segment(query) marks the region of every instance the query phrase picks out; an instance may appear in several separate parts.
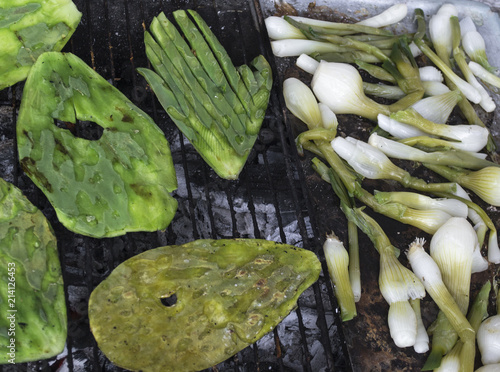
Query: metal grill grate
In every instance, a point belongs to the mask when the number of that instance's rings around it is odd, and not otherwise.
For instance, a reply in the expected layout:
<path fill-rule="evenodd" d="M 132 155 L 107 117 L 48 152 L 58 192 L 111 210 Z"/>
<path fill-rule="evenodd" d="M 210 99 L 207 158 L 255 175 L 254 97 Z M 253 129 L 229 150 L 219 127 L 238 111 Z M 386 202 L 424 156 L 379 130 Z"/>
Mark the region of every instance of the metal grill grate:
<path fill-rule="evenodd" d="M 276 88 L 279 74 L 275 71 L 276 80 L 268 111 L 259 138 L 238 181 L 221 180 L 203 161 L 175 127 L 147 87 L 145 81 L 134 71 L 137 66 L 148 66 L 142 39 L 144 30 L 155 15 L 162 11 L 168 16 L 172 10 L 194 8 L 200 13 L 226 48 L 236 65 L 246 63 L 260 53 L 273 60 L 268 44 L 259 2 L 220 1 L 114 0 L 74 0 L 83 15 L 82 21 L 65 50 L 80 57 L 151 116 L 164 131 L 170 143 L 180 187 L 174 195 L 179 202 L 179 208 L 174 220 L 167 230 L 156 233 L 130 233 L 121 237 L 99 240 L 73 234 L 61 226 L 44 196 L 22 172 L 18 165 L 15 148 L 15 123 L 23 86 L 19 84 L 0 92 L 1 155 L 0 170 L 4 178 L 21 188 L 31 201 L 43 211 L 53 225 L 58 241 L 65 284 L 69 318 L 67 346 L 66 352 L 54 359 L 15 366 L 16 371 L 104 371 L 122 371 L 106 359 L 98 349 L 88 325 L 87 306 L 91 291 L 119 264 L 128 258 L 149 249 L 168 244 L 179 244 L 199 238 L 230 238 L 234 237 L 267 238 L 298 245 L 317 251 L 320 240 L 303 170 L 294 146 L 294 134 L 289 132 L 283 122 L 283 104 Z M 335 303 L 330 284 L 322 278 L 300 298 L 298 308 L 269 335 L 212 370 L 222 371 L 316 371 L 345 370 L 347 362 L 343 355 L 342 335 L 337 332 L 338 318 L 334 313 Z M 12 371 L 12 367 L 3 366 L 1 371 Z M 76 128 L 83 135 L 83 124 Z"/>

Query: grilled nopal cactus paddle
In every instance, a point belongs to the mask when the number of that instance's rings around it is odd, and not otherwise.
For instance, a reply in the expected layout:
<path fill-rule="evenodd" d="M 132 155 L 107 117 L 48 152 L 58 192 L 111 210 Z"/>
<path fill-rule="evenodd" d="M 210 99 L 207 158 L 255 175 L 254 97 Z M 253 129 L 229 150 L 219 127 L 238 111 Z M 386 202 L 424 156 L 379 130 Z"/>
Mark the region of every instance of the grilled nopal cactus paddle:
<path fill-rule="evenodd" d="M 66 340 L 67 329 L 66 306 L 64 294 L 63 282 L 57 249 L 57 243 L 51 227 L 45 217 L 22 193 L 18 188 L 0 178 L 0 273 L 1 277 L 0 304 L 0 349 L 0 363 L 19 363 L 48 358 L 56 355 L 63 350 Z"/>
<path fill-rule="evenodd" d="M 114 364 L 130 370 L 153 371 L 197 371 L 218 364 L 259 339 L 274 328 L 295 306 L 299 295 L 318 279 L 321 268 L 319 260 L 313 252 L 289 245 L 256 239 L 226 239 L 222 240 L 198 240 L 183 245 L 162 247 L 150 250 L 129 259 L 121 264 L 92 292 L 89 302 L 89 317 L 91 329 L 101 350 Z"/>
<path fill-rule="evenodd" d="M 236 179 L 241 171 L 255 142 L 267 109 L 272 83 L 271 67 L 263 56 L 259 55 L 248 65 L 235 67 L 226 51 L 198 13 L 192 10 L 179 10 L 172 13 L 183 34 L 171 23 L 162 12 L 154 18 L 150 26 L 150 32 L 145 32 L 146 54 L 156 72 L 143 68 L 137 69 L 145 78 L 170 117 L 210 167 L 221 177 L 227 179 Z"/>
<path fill-rule="evenodd" d="M 47 51 L 60 51 L 68 41 L 79 24 L 82 15 L 71 0 L 1 0 L 0 6 L 0 90 L 5 88 L 25 79 L 32 65 L 39 55 Z"/>
<path fill-rule="evenodd" d="M 166 228 L 172 219 L 177 208 L 177 201 L 169 194 L 178 187 L 168 142 L 163 133 L 148 115 L 139 109 L 119 91 L 76 56 L 70 53 L 48 52 L 41 55 L 33 66 L 26 83 L 17 122 L 17 136 L 19 157 L 23 170 L 45 194 L 53 206 L 61 223 L 73 232 L 94 237 L 108 237 L 120 235 L 130 231 L 153 231 Z M 77 120 L 94 122 L 104 129 L 100 139 L 92 140 L 77 137 L 69 130 L 56 125 L 55 118 L 62 122 L 77 123 Z"/>

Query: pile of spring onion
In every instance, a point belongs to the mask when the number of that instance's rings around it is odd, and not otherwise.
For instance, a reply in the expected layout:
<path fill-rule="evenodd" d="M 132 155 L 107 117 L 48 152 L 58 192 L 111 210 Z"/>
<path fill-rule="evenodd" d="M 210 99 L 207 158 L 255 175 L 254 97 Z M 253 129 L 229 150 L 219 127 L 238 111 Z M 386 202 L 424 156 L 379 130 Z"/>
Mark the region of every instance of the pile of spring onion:
<path fill-rule="evenodd" d="M 496 331 L 495 342 L 488 342 L 480 329 L 486 314 L 491 285 L 489 280 L 471 302 L 471 275 L 500 263 L 500 254 L 496 226 L 478 202 L 500 208 L 500 166 L 496 160 L 496 145 L 488 128 L 480 119 L 480 110 L 489 114 L 497 108 L 493 96 L 500 93 L 498 70 L 488 61 L 484 40 L 470 17 L 460 17 L 454 4 L 444 4 L 426 21 L 424 12 L 418 8 L 410 15 L 406 4 L 397 4 L 375 16 L 356 23 L 342 23 L 297 16 L 270 16 L 265 21 L 275 57 L 296 57 L 296 65 L 310 75 L 310 84 L 292 76 L 283 81 L 283 94 L 287 109 L 308 127 L 296 137 L 296 146 L 301 155 L 305 149 L 313 154 L 312 167 L 331 187 L 340 200 L 340 206 L 348 222 L 348 250 L 334 232 L 327 234 L 323 249 L 343 322 L 357 316 L 356 304 L 361 295 L 358 229 L 368 236 L 380 257 L 379 288 L 389 306 L 388 323 L 391 337 L 397 347 L 413 347 L 416 353 L 429 353 L 422 370 L 473 371 L 477 344 L 481 352 L 484 366 L 500 362 L 490 355 L 500 355 L 500 321 L 490 321 Z M 420 236 L 405 250 L 411 270 L 398 260 L 402 248 L 395 247 L 378 223 L 365 208 L 421 230 L 425 236 L 431 235 L 429 244 Z M 367 141 L 338 135 L 339 123 L 336 116 L 344 114 L 357 115 L 372 122 L 374 127 Z M 426 329 L 421 316 L 420 300 L 428 293 L 439 309 L 436 320 Z M 401 165 L 401 160 L 419 163 L 443 182 L 433 182 L 415 177 Z M 401 190 L 388 192 L 368 191 L 363 184 L 363 178 L 400 183 Z M 415 33 L 395 34 L 390 27 L 407 17 L 414 17 L 416 28 Z M 451 124 L 450 115 L 458 109 L 464 119 L 463 123 Z M 362 80 L 368 73 L 371 83 Z"/>

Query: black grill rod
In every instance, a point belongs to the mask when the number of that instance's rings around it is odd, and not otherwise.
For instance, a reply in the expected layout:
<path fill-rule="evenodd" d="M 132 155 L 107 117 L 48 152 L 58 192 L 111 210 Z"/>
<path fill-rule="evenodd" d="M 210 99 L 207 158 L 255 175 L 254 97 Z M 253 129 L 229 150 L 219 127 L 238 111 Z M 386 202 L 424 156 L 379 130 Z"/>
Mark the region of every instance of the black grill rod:
<path fill-rule="evenodd" d="M 317 216 L 314 212 L 314 208 L 311 201 L 312 199 L 306 186 L 305 173 L 303 169 L 296 149 L 293 145 L 296 142 L 291 133 L 284 134 L 289 131 L 285 129 L 286 121 L 283 126 L 278 126 L 281 138 L 283 144 L 287 143 L 286 138 L 288 138 L 288 143 L 292 144 L 291 154 L 284 146 L 285 159 L 287 166 L 287 174 L 292 175 L 291 170 L 291 162 L 298 169 L 299 183 L 302 187 L 302 191 L 306 204 L 306 208 L 309 213 L 310 221 L 316 243 L 306 240 L 303 246 L 308 247 L 317 252 L 321 241 L 318 237 L 320 236 L 316 221 Z M 325 314 L 323 307 L 321 292 L 317 282 L 313 286 L 317 304 L 320 308 L 322 316 L 318 316 L 318 326 L 321 332 L 323 344 L 330 370 L 334 371 L 334 359 L 332 345 L 329 338 Z M 255 15 L 258 19 L 257 24 L 260 28 L 262 51 L 273 67 L 273 75 L 278 76 L 274 67 L 277 65 L 271 48 L 268 34 L 265 26 L 264 17 L 259 0 L 253 0 Z M 343 353 L 348 364 L 348 356 L 345 339 L 341 340 Z M 305 238 L 307 234 L 300 218 L 299 220 L 299 228 Z M 275 111 L 276 117 L 282 117 L 286 119 L 286 113 L 283 108 L 281 112 Z M 285 106 L 282 96 L 277 98 L 280 107 L 284 108 Z M 334 313 L 334 318 L 337 325 L 341 323 L 338 314 Z M 330 289 L 329 298 L 332 303 L 336 303 L 332 292 Z M 278 89 L 274 85 L 273 90 L 281 91 L 282 81 L 279 81 Z M 298 215 L 302 215 L 302 211 L 297 211 Z M 337 328 L 342 330 L 342 327 Z"/>
<path fill-rule="evenodd" d="M 312 371 L 312 368 L 310 364 L 310 354 L 305 333 L 305 330 L 299 305 L 298 303 L 296 312 L 298 319 L 298 326 L 301 337 L 301 345 L 304 353 L 303 364 L 306 371 Z M 283 242 L 286 243 L 286 236 L 284 233 L 284 227 L 281 218 L 279 204 L 275 193 L 273 193 L 274 199 L 274 203 L 276 210 L 277 216 L 279 216 L 279 225 L 281 237 Z M 279 335 L 276 327 L 274 331 L 275 336 L 275 340 L 278 357 L 278 361 L 280 364 L 280 369 L 283 369 L 283 363 L 281 355 L 281 344 L 279 340 Z M 295 189 L 294 178 L 290 176 L 294 173 L 287 172 L 288 179 L 291 187 L 294 203 L 297 207 L 301 204 L 297 196 L 294 192 Z M 269 184 L 274 191 L 272 177 L 266 160 L 266 173 L 268 177 Z M 305 227 L 305 222 L 299 219 L 298 223 L 303 225 L 301 233 L 305 241 L 307 236 L 307 230 Z M 238 29 L 241 35 L 242 28 L 241 20 L 237 12 L 237 17 Z M 258 12 L 255 8 L 251 13 L 254 17 Z M 245 54 L 244 58 L 245 62 L 249 59 Z M 252 9 L 252 3 L 248 4 Z M 242 38 L 243 44 L 246 38 Z M 284 141 L 281 141 L 284 149 Z M 274 102 L 270 102 L 272 106 L 276 101 Z M 257 20 L 256 25 L 260 24 Z"/>
<path fill-rule="evenodd" d="M 301 345 L 304 355 L 303 362 L 303 366 L 305 371 L 312 372 L 312 368 L 310 362 L 311 361 L 310 354 L 301 311 L 300 308 L 300 304 L 298 301 L 297 305 L 297 309 L 295 311 L 297 316 L 299 332 L 301 336 Z M 266 151 L 263 154 L 264 163 L 269 184 L 273 193 L 274 202 L 276 213 L 282 243 L 287 243 L 287 238 L 285 233 L 278 200 L 276 191 L 273 185 L 273 179 L 270 170 Z M 281 350 L 281 345 L 277 343 L 277 347 Z M 276 341 L 279 342 L 279 337 Z"/>
<path fill-rule="evenodd" d="M 17 186 L 19 185 L 19 178 L 22 174 L 22 170 L 20 166 L 18 153 L 17 148 L 17 137 L 16 133 L 17 113 L 18 108 L 19 110 L 20 103 L 17 99 L 17 89 L 21 89 L 20 84 L 16 84 L 10 88 L 12 92 L 12 99 L 11 103 L 12 109 L 12 122 L 11 120 L 14 135 L 13 136 L 13 184 Z"/>
<path fill-rule="evenodd" d="M 104 2 L 103 10 L 106 28 L 108 43 L 109 58 L 110 68 L 111 80 L 112 78 L 113 86 L 116 79 L 115 67 L 114 62 L 113 49 L 111 41 L 111 31 L 110 24 L 109 11 L 108 0 L 103 0 Z"/>

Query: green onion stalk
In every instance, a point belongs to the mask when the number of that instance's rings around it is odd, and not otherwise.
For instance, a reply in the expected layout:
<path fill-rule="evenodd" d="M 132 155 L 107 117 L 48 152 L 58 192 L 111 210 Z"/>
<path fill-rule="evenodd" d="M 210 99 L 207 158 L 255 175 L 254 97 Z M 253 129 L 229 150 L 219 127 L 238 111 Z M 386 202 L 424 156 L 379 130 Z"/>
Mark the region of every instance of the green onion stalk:
<path fill-rule="evenodd" d="M 307 124 L 310 130 L 303 133 L 297 138 L 297 143 L 327 160 L 328 164 L 336 171 L 350 194 L 377 212 L 403 223 L 410 224 L 432 234 L 449 216 L 445 218 L 437 218 L 433 211 L 431 215 L 426 211 L 413 210 L 399 203 L 389 203 L 382 205 L 376 201 L 374 196 L 362 188 L 356 176 L 348 169 L 344 163 L 333 150 L 329 142 L 337 133 L 333 130 L 329 130 L 321 127 L 321 119 L 318 105 L 314 96 L 308 87 L 298 79 L 290 78 L 284 82 L 284 91 L 285 101 L 287 106 L 293 114 Z M 316 158 L 316 166 L 321 162 Z"/>
<path fill-rule="evenodd" d="M 486 112 L 494 112 L 496 105 L 491 97 L 483 86 L 477 81 L 466 60 L 464 52 L 460 46 L 461 37 L 460 26 L 458 17 L 454 16 L 450 18 L 452 31 L 453 51 L 453 58 L 467 81 L 478 91 L 481 97 L 479 104 Z"/>
<path fill-rule="evenodd" d="M 358 229 L 356 224 L 351 219 L 347 219 L 349 247 L 349 276 L 352 290 L 355 302 L 359 301 L 361 294 L 361 281 L 359 255 L 359 244 Z M 318 165 L 318 163 L 313 159 L 313 168 L 331 184 L 332 188 L 340 200 L 341 207 L 346 208 L 353 208 L 355 205 L 355 200 L 347 191 L 344 185 L 340 179 L 337 173 L 325 166 Z"/>
<path fill-rule="evenodd" d="M 366 53 L 355 50 L 343 52 L 324 52 L 322 53 L 314 52 L 309 55 L 317 61 L 321 61 L 323 60 L 327 62 L 347 63 L 350 64 L 360 61 L 367 63 L 379 63 L 379 59 L 375 57 L 371 54 Z"/>
<path fill-rule="evenodd" d="M 418 324 L 417 317 L 409 301 L 413 299 L 419 299 L 425 297 L 425 290 L 423 285 L 419 281 L 413 272 L 402 265 L 399 261 L 394 253 L 395 249 L 379 224 L 371 217 L 365 213 L 359 208 L 353 209 L 344 207 L 343 211 L 347 218 L 353 221 L 369 238 L 380 255 L 379 287 L 383 297 L 389 305 L 388 321 L 391 336 L 395 343 L 399 347 L 405 347 L 414 346 L 417 338 L 417 332 Z"/>
<path fill-rule="evenodd" d="M 323 127 L 319 106 L 314 95 L 307 85 L 295 78 L 288 78 L 283 85 L 283 92 L 286 105 L 293 115 L 300 119 L 308 126 L 309 130 L 300 134 L 297 139 L 299 150 L 305 149 L 325 159 L 329 166 L 335 169 L 350 195 L 354 197 L 377 212 L 405 224 L 409 224 L 431 234 L 450 216 L 436 210 L 416 210 L 397 203 L 379 204 L 371 193 L 361 187 L 359 179 L 346 165 L 333 149 L 330 143 L 336 135 L 336 129 Z M 441 187 L 442 192 L 451 192 L 454 188 L 454 184 L 450 184 L 449 187 Z"/>
<path fill-rule="evenodd" d="M 490 166 L 482 168 L 478 170 L 468 170 L 455 167 L 451 167 L 427 163 L 423 163 L 425 167 L 437 173 L 452 182 L 456 182 L 463 187 L 472 191 L 483 200 L 491 205 L 499 207 L 500 205 L 500 194 L 498 191 L 500 188 L 500 168 L 495 166 Z"/>
<path fill-rule="evenodd" d="M 409 108 L 395 113 L 390 113 L 390 118 L 399 122 L 410 125 L 425 133 L 453 141 L 458 144 L 460 144 L 460 148 L 467 151 L 476 152 L 482 150 L 487 144 L 489 132 L 486 128 L 474 125 L 466 124 L 449 125 L 442 123 L 435 123 L 425 118 L 413 108 Z"/>
<path fill-rule="evenodd" d="M 389 157 L 399 159 L 409 160 L 449 166 L 455 166 L 463 168 L 478 170 L 490 166 L 495 166 L 500 167 L 500 165 L 479 157 L 474 153 L 457 149 L 451 149 L 444 151 L 436 151 L 426 152 L 403 143 L 403 141 L 397 141 L 386 138 L 374 132 L 369 136 L 368 143 L 381 151 Z"/>
<path fill-rule="evenodd" d="M 488 229 L 490 232 L 488 242 L 488 261 L 495 263 L 500 263 L 500 252 L 497 239 L 497 231 L 495 225 L 488 215 L 480 206 L 473 202 L 463 188 L 460 187 L 456 194 L 437 194 L 437 196 L 452 198 L 454 198 L 466 204 L 469 209 L 468 217 L 476 224 L 476 231 L 478 238 L 479 246 L 483 245 L 485 239 L 485 235 Z"/>
<path fill-rule="evenodd" d="M 362 70 L 366 71 L 368 73 L 373 77 L 379 80 L 385 81 L 389 83 L 396 84 L 397 82 L 393 75 L 388 72 L 387 70 L 380 66 L 373 64 L 365 62 L 365 61 L 358 60 L 354 63 Z"/>
<path fill-rule="evenodd" d="M 489 293 L 491 288 L 491 284 L 488 280 L 482 287 L 476 296 L 467 316 L 468 321 L 477 334 L 480 325 L 483 320 L 487 318 L 488 314 L 488 309 L 487 311 Z M 456 366 L 460 366 L 460 356 L 463 346 L 463 342 L 459 339 L 450 351 L 442 359 L 440 367 L 435 369 L 437 372 L 450 370 Z"/>
<path fill-rule="evenodd" d="M 305 17 L 291 16 L 285 15 L 284 19 L 291 23 L 295 27 L 303 31 L 310 32 L 317 34 L 343 35 L 360 34 L 390 36 L 394 36 L 394 34 L 389 30 L 358 24 L 335 22 L 319 20 Z"/>
<path fill-rule="evenodd" d="M 419 191 L 433 193 L 437 192 L 444 193 L 454 193 L 456 190 L 456 183 L 428 183 L 421 179 L 411 176 L 410 173 L 394 164 L 390 160 L 384 153 L 368 143 L 349 137 L 345 138 L 337 137 L 332 140 L 331 144 L 336 153 L 348 162 L 351 167 L 357 172 L 363 176 L 372 179 L 378 179 L 395 180 L 405 187 L 414 189 Z"/>
<path fill-rule="evenodd" d="M 444 284 L 439 267 L 429 254 L 423 248 L 424 241 L 421 239 L 416 239 L 410 246 L 407 255 L 413 271 L 423 284 L 426 290 L 451 324 L 463 343 L 460 355 L 460 363 L 462 371 L 471 372 L 474 370 L 475 346 L 475 332 L 471 325 Z"/>
<path fill-rule="evenodd" d="M 415 18 L 417 22 L 417 30 L 413 40 L 420 50 L 442 71 L 443 71 L 446 84 L 452 90 L 460 89 L 457 82 L 461 85 L 456 77 L 456 74 L 452 71 L 449 59 L 444 61 L 435 54 L 430 47 L 423 40 L 426 33 L 426 28 L 425 17 L 422 9 L 417 8 L 415 11 Z M 473 106 L 468 99 L 463 99 L 457 104 L 470 125 L 471 124 L 478 125 L 486 128 L 486 126 L 479 117 Z M 487 147 L 488 153 L 495 153 L 496 149 L 496 145 L 491 135 L 488 135 Z M 477 101 L 480 97 L 476 90 L 477 95 L 475 99 Z M 467 98 L 467 97 L 460 88 L 463 97 Z M 475 90 L 473 86 L 471 91 Z"/>
<path fill-rule="evenodd" d="M 474 252 L 478 247 L 478 239 L 475 231 L 465 217 L 454 217 L 447 221 L 433 236 L 430 243 L 430 254 L 440 270 L 443 282 L 454 299 L 461 311 L 466 314 L 469 304 L 469 294 Z M 452 340 L 457 340 L 457 336 L 453 334 L 455 330 L 447 318 L 442 316 L 438 316 L 439 321 L 433 331 L 437 338 L 433 340 L 433 345 L 431 353 L 426 363 L 426 368 L 441 360 L 443 354 L 447 354 L 439 368 L 443 368 L 447 365 L 458 361 L 461 348 L 457 347 L 457 344 L 453 345 Z M 450 338 L 442 343 L 442 335 L 446 335 Z"/>
<path fill-rule="evenodd" d="M 301 55 L 297 61 L 297 65 L 313 75 L 311 86 L 314 93 L 319 101 L 326 104 L 337 114 L 356 114 L 374 121 L 380 113 L 387 115 L 405 109 L 418 101 L 423 97 L 424 91 L 419 76 L 418 68 L 412 64 L 409 58 L 403 55 L 405 43 L 400 42 L 395 44 L 389 58 L 386 59 L 383 65 L 394 77 L 405 96 L 389 106 L 379 103 L 367 97 L 363 90 L 363 82 L 358 70 L 352 65 L 345 63 L 328 62 L 324 60 L 319 62 L 306 55 Z M 312 59 L 314 63 L 308 60 Z"/>
<path fill-rule="evenodd" d="M 333 285 L 335 294 L 340 310 L 342 321 L 347 321 L 352 319 L 357 315 L 354 294 L 351 286 L 349 273 L 350 257 L 342 242 L 334 233 L 329 233 L 323 245 L 323 249 L 331 281 Z"/>

